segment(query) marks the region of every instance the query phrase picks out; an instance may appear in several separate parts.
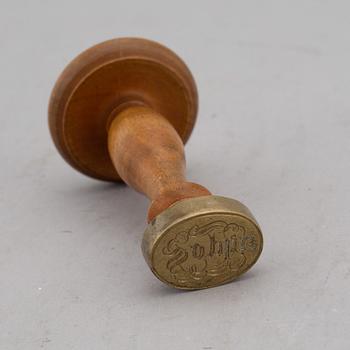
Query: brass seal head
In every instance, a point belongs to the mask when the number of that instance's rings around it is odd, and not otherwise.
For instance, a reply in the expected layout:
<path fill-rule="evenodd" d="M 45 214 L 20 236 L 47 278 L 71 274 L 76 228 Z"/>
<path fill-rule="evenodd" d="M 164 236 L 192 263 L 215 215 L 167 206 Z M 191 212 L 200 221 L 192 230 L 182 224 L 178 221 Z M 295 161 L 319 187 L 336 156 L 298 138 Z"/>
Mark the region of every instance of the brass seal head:
<path fill-rule="evenodd" d="M 254 265 L 261 253 L 263 245 L 263 237 L 258 224 L 249 210 L 241 203 L 233 199 L 213 195 L 180 200 L 158 215 L 148 226 L 145 232 L 142 244 L 143 255 L 155 276 L 167 284 L 179 289 L 200 289 L 212 287 L 230 282 L 245 272 Z"/>

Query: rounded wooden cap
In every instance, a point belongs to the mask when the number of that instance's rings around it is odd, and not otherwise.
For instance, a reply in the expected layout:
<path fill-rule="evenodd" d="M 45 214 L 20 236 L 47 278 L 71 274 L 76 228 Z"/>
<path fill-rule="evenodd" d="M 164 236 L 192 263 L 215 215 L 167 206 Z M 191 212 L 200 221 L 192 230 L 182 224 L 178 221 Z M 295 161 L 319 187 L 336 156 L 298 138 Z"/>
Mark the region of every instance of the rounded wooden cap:
<path fill-rule="evenodd" d="M 200 289 L 212 287 L 232 281 L 252 267 L 258 259 L 262 251 L 263 243 L 263 237 L 258 224 L 248 208 L 236 200 L 219 196 L 211 195 L 181 200 L 177 202 L 158 215 L 149 224 L 145 232 L 142 245 L 143 254 L 153 273 L 162 281 L 176 288 L 183 289 Z"/>
<path fill-rule="evenodd" d="M 120 181 L 119 176 L 113 165 L 108 152 L 107 140 L 110 117 L 120 106 L 137 103 L 146 105 L 161 114 L 169 120 L 185 143 L 190 135 L 195 123 L 198 105 L 197 89 L 193 77 L 185 64 L 177 55 L 167 48 L 155 42 L 149 40 L 136 38 L 122 38 L 107 41 L 94 46 L 82 53 L 71 62 L 62 73 L 54 87 L 49 104 L 49 126 L 54 143 L 65 160 L 76 169 L 87 175 L 98 179 L 110 181 Z"/>

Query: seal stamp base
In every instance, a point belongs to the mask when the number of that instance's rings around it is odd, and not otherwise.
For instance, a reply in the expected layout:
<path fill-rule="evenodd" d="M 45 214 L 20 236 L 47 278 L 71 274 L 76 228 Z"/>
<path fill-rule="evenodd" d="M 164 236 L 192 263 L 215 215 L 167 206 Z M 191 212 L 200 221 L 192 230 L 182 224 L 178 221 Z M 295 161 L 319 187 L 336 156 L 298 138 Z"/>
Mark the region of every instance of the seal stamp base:
<path fill-rule="evenodd" d="M 232 281 L 252 267 L 258 259 L 261 253 L 263 245 L 263 239 L 261 231 L 255 219 L 248 209 L 241 203 L 233 199 L 217 196 L 203 196 L 179 201 L 157 216 L 148 226 L 145 232 L 142 247 L 143 252 L 147 262 L 154 274 L 162 281 L 176 288 L 185 289 L 200 289 L 212 287 Z"/>

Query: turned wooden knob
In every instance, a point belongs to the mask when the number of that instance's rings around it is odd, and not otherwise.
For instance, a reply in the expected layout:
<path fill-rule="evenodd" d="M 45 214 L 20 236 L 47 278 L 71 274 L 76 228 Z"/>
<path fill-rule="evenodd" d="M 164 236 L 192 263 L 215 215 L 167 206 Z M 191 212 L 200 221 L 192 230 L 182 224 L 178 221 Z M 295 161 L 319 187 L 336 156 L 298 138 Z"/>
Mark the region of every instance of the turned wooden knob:
<path fill-rule="evenodd" d="M 133 38 L 125 38 L 106 41 L 83 52 L 68 65 L 59 78 L 52 92 L 49 107 L 49 126 L 54 143 L 64 159 L 76 169 L 89 176 L 106 181 L 124 181 L 136 190 L 147 195 L 151 202 L 148 214 L 148 225 L 143 238 L 142 248 L 146 261 L 155 275 L 164 282 L 175 287 L 185 289 L 197 289 L 211 287 L 231 281 L 246 271 L 256 262 L 262 251 L 263 240 L 260 228 L 249 210 L 241 203 L 232 199 L 213 195 L 203 186 L 185 180 L 185 168 L 184 144 L 190 135 L 196 120 L 198 99 L 196 85 L 190 72 L 182 60 L 166 47 L 149 40 Z"/>

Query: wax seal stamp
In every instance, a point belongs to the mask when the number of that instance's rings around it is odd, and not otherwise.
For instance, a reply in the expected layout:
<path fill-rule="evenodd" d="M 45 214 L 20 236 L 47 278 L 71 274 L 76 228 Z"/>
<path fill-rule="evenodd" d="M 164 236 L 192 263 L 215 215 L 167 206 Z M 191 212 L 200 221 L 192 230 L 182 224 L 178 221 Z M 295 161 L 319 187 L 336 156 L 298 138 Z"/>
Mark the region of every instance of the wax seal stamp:
<path fill-rule="evenodd" d="M 184 144 L 190 135 L 196 120 L 198 102 L 196 85 L 188 68 L 178 56 L 164 46 L 149 40 L 133 38 L 122 38 L 104 42 L 85 51 L 72 61 L 60 76 L 52 92 L 49 107 L 49 124 L 52 137 L 57 148 L 66 161 L 82 173 L 100 180 L 113 181 L 124 181 L 138 191 L 147 195 L 151 202 L 148 214 L 148 225 L 143 238 L 142 248 L 146 261 L 155 275 L 162 281 L 174 287 L 184 289 L 198 289 L 211 287 L 231 281 L 252 267 L 261 254 L 263 243 L 261 231 L 254 217 L 244 205 L 233 199 L 212 195 L 205 187 L 185 180 L 185 167 Z"/>
<path fill-rule="evenodd" d="M 253 216 L 244 205 L 233 199 L 210 195 L 179 201 L 158 215 L 149 225 L 145 233 L 142 246 L 145 258 L 152 270 L 159 279 L 173 286 L 185 289 L 207 288 L 231 281 L 249 269 L 257 260 L 261 252 L 263 240 L 259 227 Z"/>

